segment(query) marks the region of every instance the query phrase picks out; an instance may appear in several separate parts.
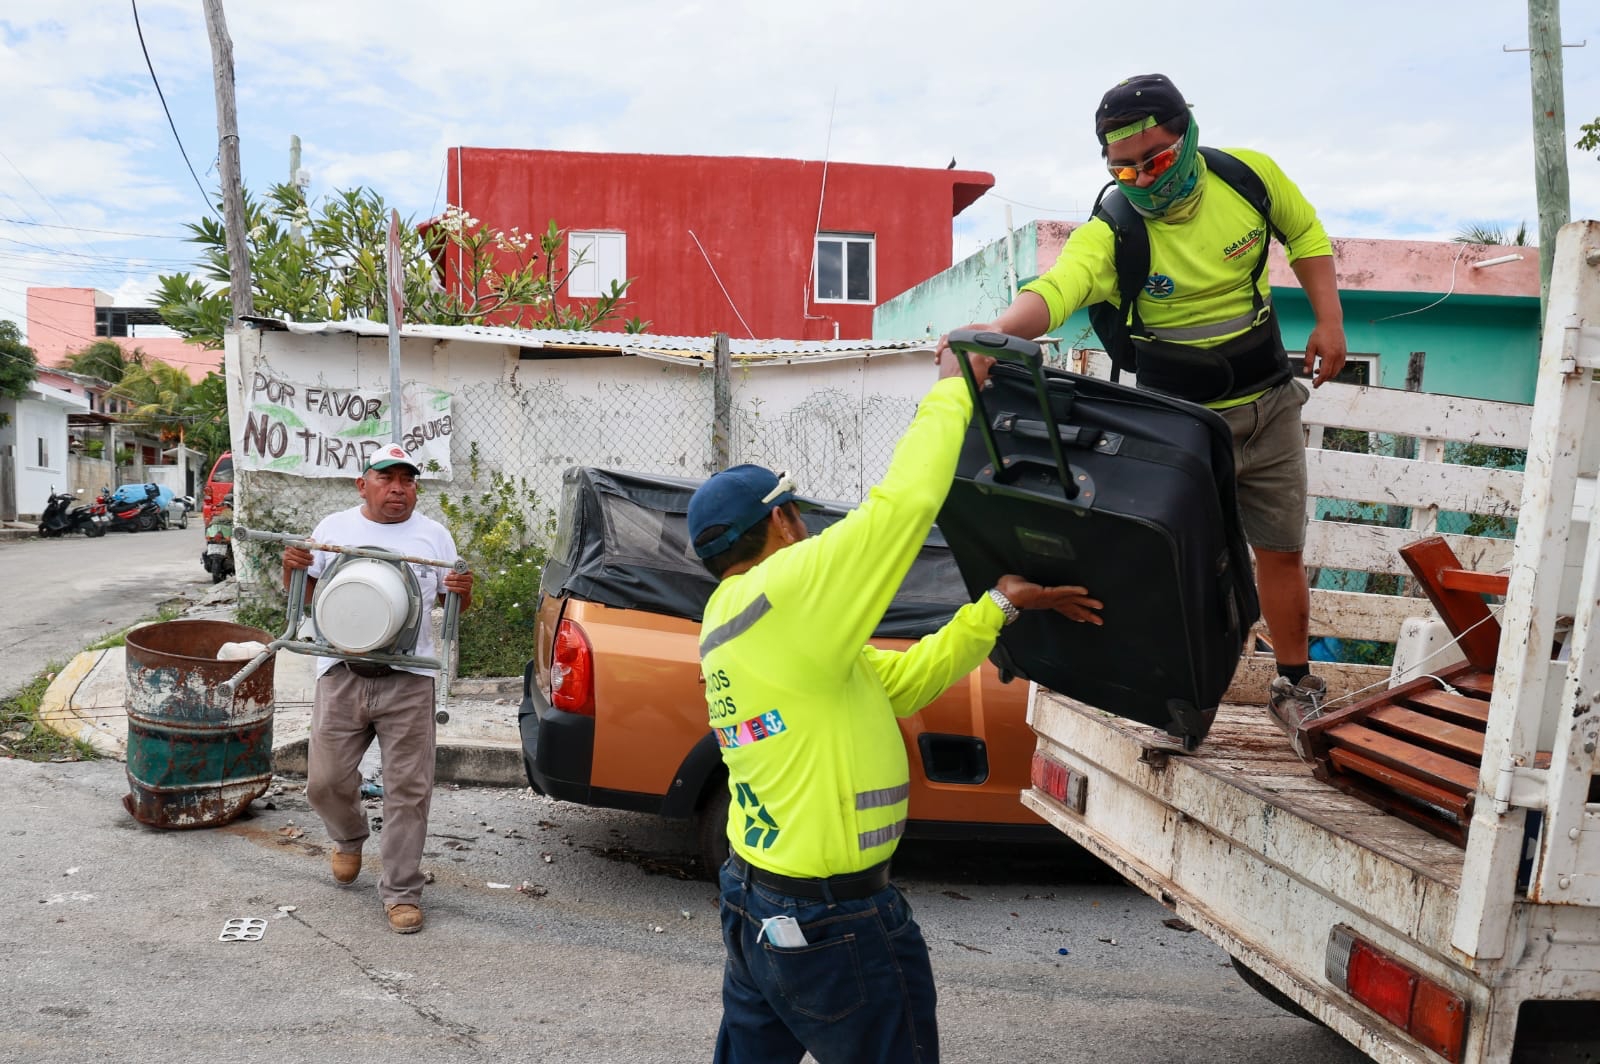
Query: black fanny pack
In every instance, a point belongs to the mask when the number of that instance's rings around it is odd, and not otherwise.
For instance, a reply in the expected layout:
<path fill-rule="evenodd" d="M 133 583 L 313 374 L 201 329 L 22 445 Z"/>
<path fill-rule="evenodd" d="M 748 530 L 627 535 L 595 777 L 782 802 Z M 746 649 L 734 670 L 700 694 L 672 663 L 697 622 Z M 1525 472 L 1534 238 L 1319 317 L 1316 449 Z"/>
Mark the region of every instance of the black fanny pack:
<path fill-rule="evenodd" d="M 1275 313 L 1269 311 L 1267 319 L 1242 335 L 1207 349 L 1170 341 L 1135 337 L 1131 339 L 1137 354 L 1137 373 L 1139 387 L 1198 403 L 1214 402 L 1266 389 L 1293 377 Z"/>
<path fill-rule="evenodd" d="M 389 675 L 399 671 L 390 665 L 374 663 L 346 661 L 345 666 L 355 675 L 365 678 L 377 678 Z"/>

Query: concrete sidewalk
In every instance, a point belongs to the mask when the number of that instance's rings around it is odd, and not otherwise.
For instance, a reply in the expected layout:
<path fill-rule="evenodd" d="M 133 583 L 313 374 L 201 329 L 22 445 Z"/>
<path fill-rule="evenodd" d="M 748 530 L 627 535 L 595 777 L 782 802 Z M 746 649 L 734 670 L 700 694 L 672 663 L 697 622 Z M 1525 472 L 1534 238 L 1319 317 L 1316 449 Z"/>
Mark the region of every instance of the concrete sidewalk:
<path fill-rule="evenodd" d="M 503 786 L 526 786 L 516 714 L 521 697 L 521 678 L 500 679 L 460 679 L 452 687 L 447 707 L 451 719 L 437 728 L 437 782 Z M 79 653 L 50 683 L 39 708 L 39 721 L 65 737 L 82 740 L 103 756 L 126 761 L 127 733 L 127 674 L 124 647 Z M 305 655 L 280 651 L 274 665 L 275 707 L 273 726 L 273 770 L 279 774 L 304 776 L 315 680 L 315 658 Z M 185 615 L 185 619 L 232 620 L 232 609 L 201 608 Z"/>

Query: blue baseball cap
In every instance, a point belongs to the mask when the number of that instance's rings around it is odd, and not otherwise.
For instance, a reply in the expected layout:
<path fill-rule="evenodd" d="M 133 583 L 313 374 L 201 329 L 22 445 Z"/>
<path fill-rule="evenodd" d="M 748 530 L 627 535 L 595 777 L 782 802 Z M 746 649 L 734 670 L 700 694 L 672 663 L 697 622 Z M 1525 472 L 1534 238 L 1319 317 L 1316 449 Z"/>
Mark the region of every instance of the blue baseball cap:
<path fill-rule="evenodd" d="M 808 509 L 813 503 L 794 495 L 795 484 L 786 472 L 774 472 L 760 465 L 742 464 L 716 473 L 695 490 L 690 500 L 687 513 L 690 537 L 697 555 L 701 559 L 712 557 L 728 549 L 742 535 L 769 515 L 773 508 L 793 501 Z M 708 543 L 701 544 L 697 541 L 707 530 L 719 526 L 726 526 L 726 531 Z"/>

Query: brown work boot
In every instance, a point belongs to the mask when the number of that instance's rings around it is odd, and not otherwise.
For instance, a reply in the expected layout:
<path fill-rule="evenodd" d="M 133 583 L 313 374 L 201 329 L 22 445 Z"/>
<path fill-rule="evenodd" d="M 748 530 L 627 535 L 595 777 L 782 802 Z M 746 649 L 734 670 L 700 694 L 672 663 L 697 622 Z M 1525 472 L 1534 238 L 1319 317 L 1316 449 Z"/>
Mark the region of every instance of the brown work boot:
<path fill-rule="evenodd" d="M 331 854 L 331 869 L 334 880 L 341 885 L 348 885 L 356 879 L 361 869 L 363 860 L 361 852 L 347 853 L 335 850 Z"/>
<path fill-rule="evenodd" d="M 1313 760 L 1302 729 L 1306 724 L 1322 715 L 1327 696 L 1326 682 L 1323 678 L 1308 674 L 1296 684 L 1283 676 L 1275 677 L 1269 687 L 1269 713 L 1277 725 L 1288 734 L 1295 752 L 1303 761 Z"/>
<path fill-rule="evenodd" d="M 392 930 L 401 934 L 414 933 L 422 929 L 424 921 L 422 910 L 416 904 L 400 903 L 386 906 L 386 913 Z"/>

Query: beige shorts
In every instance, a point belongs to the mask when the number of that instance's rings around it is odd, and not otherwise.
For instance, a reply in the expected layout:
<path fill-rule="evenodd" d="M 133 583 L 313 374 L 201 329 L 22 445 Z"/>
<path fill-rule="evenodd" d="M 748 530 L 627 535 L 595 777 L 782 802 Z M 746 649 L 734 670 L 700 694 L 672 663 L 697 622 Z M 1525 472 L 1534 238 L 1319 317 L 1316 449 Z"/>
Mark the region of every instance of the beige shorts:
<path fill-rule="evenodd" d="M 1307 471 L 1301 409 L 1309 397 L 1309 390 L 1297 379 L 1291 379 L 1271 389 L 1252 403 L 1217 412 L 1228 422 L 1232 433 L 1240 515 L 1247 540 L 1256 549 L 1294 553 L 1304 549 L 1306 527 Z"/>

